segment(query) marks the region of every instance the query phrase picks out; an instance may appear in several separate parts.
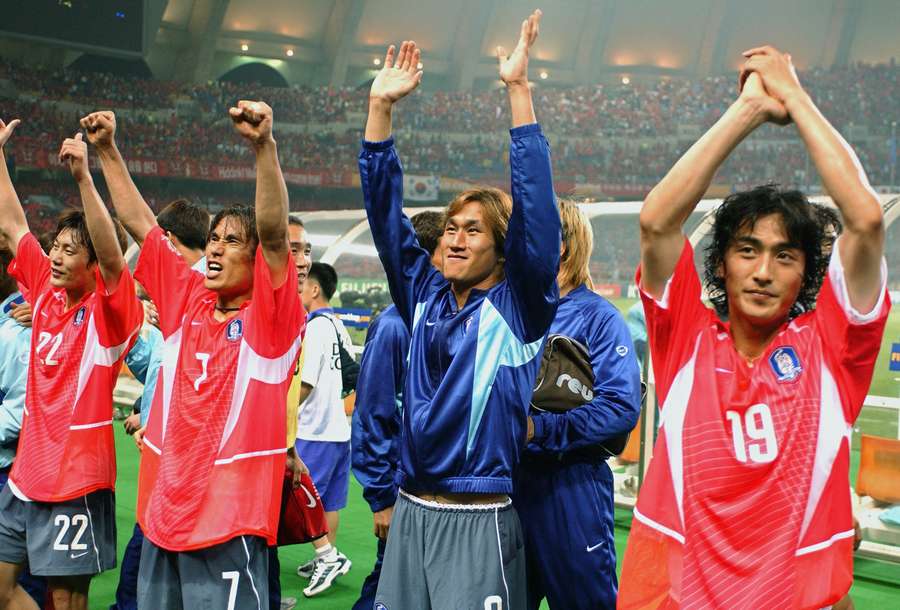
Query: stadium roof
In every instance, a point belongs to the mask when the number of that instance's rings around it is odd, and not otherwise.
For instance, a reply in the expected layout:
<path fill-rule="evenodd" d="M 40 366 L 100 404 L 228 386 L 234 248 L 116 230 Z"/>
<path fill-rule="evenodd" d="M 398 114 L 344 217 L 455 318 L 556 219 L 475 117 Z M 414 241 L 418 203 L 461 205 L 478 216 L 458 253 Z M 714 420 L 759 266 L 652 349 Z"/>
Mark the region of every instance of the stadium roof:
<path fill-rule="evenodd" d="M 316 0 L 143 0 L 144 57 L 155 77 L 202 82 L 217 79 L 243 64 L 263 63 L 278 71 L 287 83 L 357 85 L 369 80 L 387 45 L 411 37 L 422 47 L 426 87 L 456 89 L 492 83 L 496 77 L 494 50 L 498 44 L 513 47 L 521 20 L 538 5 L 544 10 L 543 28 L 532 59 L 535 73 L 546 72 L 548 84 L 594 83 L 627 75 L 673 75 L 702 76 L 730 71 L 740 63 L 740 50 L 768 42 L 791 52 L 798 67 L 842 65 L 858 61 L 878 64 L 900 56 L 900 11 L 895 0 L 619 0 Z"/>

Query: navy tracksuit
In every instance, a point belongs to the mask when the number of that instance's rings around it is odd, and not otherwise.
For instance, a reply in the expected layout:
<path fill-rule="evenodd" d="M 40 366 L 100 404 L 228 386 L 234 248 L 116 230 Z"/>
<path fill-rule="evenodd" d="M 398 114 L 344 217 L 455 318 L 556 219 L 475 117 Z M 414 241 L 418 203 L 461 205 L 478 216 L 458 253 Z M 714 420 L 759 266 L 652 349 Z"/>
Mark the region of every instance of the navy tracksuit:
<path fill-rule="evenodd" d="M 399 441 L 401 422 L 400 403 L 409 343 L 409 333 L 405 324 L 394 306 L 390 306 L 377 316 L 368 329 L 358 380 L 356 404 L 352 419 L 351 459 L 353 472 L 363 488 L 363 495 L 374 514 L 395 504 L 398 492 L 395 478 L 399 456 Z M 378 540 L 376 562 L 372 572 L 364 581 L 359 600 L 353 605 L 353 610 L 369 610 L 373 607 L 385 549 L 385 540 Z"/>
<path fill-rule="evenodd" d="M 525 537 L 528 583 L 528 609 L 537 609 L 545 596 L 551 608 L 570 610 L 615 609 L 617 595 L 616 562 L 613 528 L 614 511 L 612 473 L 595 445 L 634 428 L 640 411 L 640 371 L 626 324 L 614 306 L 582 285 L 561 299 L 549 333 L 571 337 L 588 347 L 595 378 L 594 397 L 591 402 L 561 414 L 532 411 L 535 433 L 524 454 L 518 471 L 513 501 L 521 521 Z"/>

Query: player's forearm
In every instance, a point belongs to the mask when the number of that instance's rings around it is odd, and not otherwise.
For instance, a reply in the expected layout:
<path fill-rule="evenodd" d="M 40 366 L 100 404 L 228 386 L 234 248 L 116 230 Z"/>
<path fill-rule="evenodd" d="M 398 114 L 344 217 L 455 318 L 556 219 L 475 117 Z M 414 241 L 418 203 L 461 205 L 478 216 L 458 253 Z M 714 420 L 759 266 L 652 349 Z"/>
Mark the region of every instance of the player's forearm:
<path fill-rule="evenodd" d="M 795 123 L 827 191 L 841 211 L 845 231 L 865 234 L 871 237 L 883 235 L 883 217 L 881 207 L 858 158 L 852 148 L 840 134 L 826 119 L 807 95 L 804 93 L 786 101 L 786 108 Z"/>
<path fill-rule="evenodd" d="M 29 230 L 24 212 L 14 187 L 6 165 L 6 159 L 1 146 L 0 149 L 0 229 L 7 241 L 9 247 L 14 254 L 17 250 L 19 241 Z"/>
<path fill-rule="evenodd" d="M 798 130 L 821 177 L 826 190 L 840 210 L 845 230 L 838 244 L 847 282 L 847 287 L 851 305 L 859 311 L 870 312 L 881 297 L 882 280 L 881 273 L 881 262 L 884 251 L 885 231 L 881 206 L 853 149 L 819 111 L 807 94 L 801 91 L 794 97 L 786 100 L 785 105 Z"/>
<path fill-rule="evenodd" d="M 255 148 L 257 177 L 256 186 L 256 216 L 257 230 L 262 247 L 274 253 L 287 253 L 289 247 L 287 239 L 288 213 L 288 193 L 278 158 L 275 140 L 270 140 Z"/>
<path fill-rule="evenodd" d="M 366 141 L 373 142 L 380 142 L 386 140 L 390 137 L 392 130 L 392 102 L 378 98 L 371 98 L 369 102 L 369 109 L 364 136 Z"/>
<path fill-rule="evenodd" d="M 93 180 L 88 176 L 78 181 L 78 185 L 85 215 L 85 220 L 92 244 L 97 257 L 97 261 L 107 289 L 111 293 L 115 291 L 121 273 L 125 266 L 125 261 L 116 236 L 115 226 L 109 213 L 94 185 Z"/>
<path fill-rule="evenodd" d="M 527 83 L 520 84 L 511 84 L 507 86 L 513 128 L 537 122 L 533 106 L 531 91 Z"/>
<path fill-rule="evenodd" d="M 157 224 L 154 214 L 141 195 L 130 175 L 123 157 L 115 145 L 107 147 L 98 148 L 98 157 L 101 163 L 101 167 L 117 216 L 127 231 L 138 244 L 142 245 L 146 236 Z"/>

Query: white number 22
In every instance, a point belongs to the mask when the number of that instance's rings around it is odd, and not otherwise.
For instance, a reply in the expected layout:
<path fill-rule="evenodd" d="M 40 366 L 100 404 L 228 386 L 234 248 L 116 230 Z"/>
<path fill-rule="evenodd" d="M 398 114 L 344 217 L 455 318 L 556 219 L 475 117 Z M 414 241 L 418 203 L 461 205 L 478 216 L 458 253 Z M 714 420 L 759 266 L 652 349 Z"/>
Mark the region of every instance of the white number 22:
<path fill-rule="evenodd" d="M 62 332 L 52 336 L 51 333 L 45 332 L 40 332 L 39 341 L 35 351 L 36 355 L 40 355 L 40 351 L 52 341 L 52 344 L 43 359 L 43 364 L 50 366 L 54 366 L 60 364 L 54 358 L 58 349 L 59 349 L 62 341 Z"/>
<path fill-rule="evenodd" d="M 761 403 L 749 407 L 742 417 L 737 411 L 726 411 L 725 415 L 731 424 L 731 428 L 736 459 L 742 462 L 752 461 L 758 463 L 765 463 L 772 462 L 778 454 L 778 449 L 772 416 L 768 405 Z"/>

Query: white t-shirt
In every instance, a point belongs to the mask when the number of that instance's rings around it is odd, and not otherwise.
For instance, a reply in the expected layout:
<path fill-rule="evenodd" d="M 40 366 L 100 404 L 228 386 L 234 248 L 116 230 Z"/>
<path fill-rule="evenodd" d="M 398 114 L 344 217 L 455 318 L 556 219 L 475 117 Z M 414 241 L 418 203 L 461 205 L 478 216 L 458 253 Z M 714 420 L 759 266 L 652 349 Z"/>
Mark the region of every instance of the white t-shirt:
<path fill-rule="evenodd" d="M 330 313 L 322 313 L 314 312 L 307 324 L 306 333 L 303 343 L 303 366 L 301 374 L 301 381 L 312 386 L 313 390 L 299 408 L 297 438 L 304 440 L 341 442 L 350 440 L 351 432 L 344 409 L 342 395 L 342 379 L 340 367 L 340 359 L 335 326 L 340 334 L 342 343 L 347 351 L 353 344 L 342 323 Z"/>

